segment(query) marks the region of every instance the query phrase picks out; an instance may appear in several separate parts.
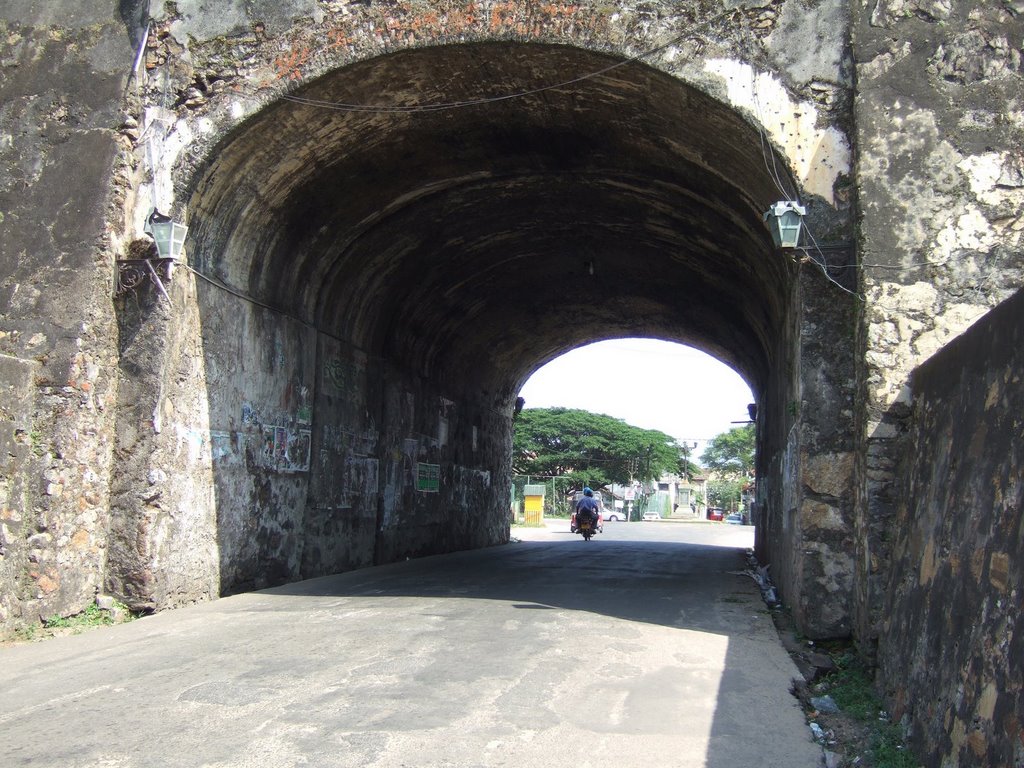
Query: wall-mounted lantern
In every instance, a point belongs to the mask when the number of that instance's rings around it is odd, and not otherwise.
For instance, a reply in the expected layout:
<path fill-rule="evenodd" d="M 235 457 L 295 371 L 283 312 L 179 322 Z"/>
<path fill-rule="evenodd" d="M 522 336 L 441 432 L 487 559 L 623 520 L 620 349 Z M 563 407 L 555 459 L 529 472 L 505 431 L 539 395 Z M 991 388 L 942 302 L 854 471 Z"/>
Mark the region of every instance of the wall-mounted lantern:
<path fill-rule="evenodd" d="M 154 239 L 158 258 L 122 259 L 117 261 L 117 277 L 116 294 L 120 295 L 130 290 L 134 291 L 138 286 L 148 279 L 155 285 L 162 295 L 170 301 L 164 283 L 171 280 L 174 264 L 181 255 L 188 228 L 154 209 L 148 218 L 143 231 Z"/>
<path fill-rule="evenodd" d="M 776 247 L 785 248 L 798 248 L 802 225 L 802 218 L 806 213 L 806 208 L 793 201 L 780 201 L 771 205 L 764 215 L 764 219 L 768 226 Z"/>
<path fill-rule="evenodd" d="M 144 231 L 152 236 L 156 245 L 160 259 L 168 258 L 177 259 L 181 254 L 188 227 L 178 223 L 154 209 L 147 221 Z"/>

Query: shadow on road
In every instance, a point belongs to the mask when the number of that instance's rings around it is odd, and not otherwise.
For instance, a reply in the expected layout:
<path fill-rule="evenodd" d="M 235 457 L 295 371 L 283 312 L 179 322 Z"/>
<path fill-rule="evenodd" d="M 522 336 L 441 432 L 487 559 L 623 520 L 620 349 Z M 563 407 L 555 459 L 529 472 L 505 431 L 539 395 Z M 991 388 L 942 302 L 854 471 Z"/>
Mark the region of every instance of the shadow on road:
<path fill-rule="evenodd" d="M 678 709 L 677 723 L 691 733 L 706 753 L 657 764 L 701 765 L 705 768 L 735 768 L 744 765 L 808 768 L 819 765 L 820 749 L 813 745 L 788 686 L 796 672 L 777 639 L 772 622 L 751 579 L 741 573 L 746 567 L 745 548 L 677 541 L 624 540 L 604 535 L 587 544 L 577 537 L 561 537 L 557 533 L 548 540 L 519 542 L 492 549 L 429 558 L 271 589 L 265 594 L 381 598 L 412 598 L 408 610 L 417 611 L 416 599 L 503 601 L 525 621 L 552 622 L 552 613 L 586 612 L 619 620 L 679 629 L 678 646 L 661 649 L 665 659 L 661 673 L 636 673 L 643 678 L 627 696 L 632 710 Z M 610 634 L 579 638 L 602 654 L 619 654 L 626 665 L 639 651 L 632 640 Z M 645 725 L 608 722 L 603 727 L 612 732 L 619 728 L 634 733 Z M 597 693 L 590 705 L 599 713 L 612 699 Z M 690 663 L 701 666 L 705 677 L 690 678 Z M 694 688 L 693 679 L 703 679 L 702 688 Z"/>
<path fill-rule="evenodd" d="M 0 721 L 12 763 L 39 766 L 100 765 L 147 768 L 320 766 L 324 768 L 412 765 L 434 768 L 473 767 L 632 766 L 687 768 L 817 768 L 820 758 L 788 687 L 795 672 L 751 579 L 741 575 L 744 551 L 723 531 L 704 531 L 709 543 L 676 540 L 685 533 L 674 526 L 608 528 L 592 543 L 556 532 L 539 540 L 397 563 L 235 596 L 90 633 L 2 651 L 8 673 L 0 687 Z M 75 759 L 38 736 L 41 726 L 59 733 Z"/>
<path fill-rule="evenodd" d="M 728 634 L 730 628 L 726 618 L 702 609 L 734 591 L 755 595 L 749 579 L 735 574 L 746 567 L 744 550 L 681 542 L 625 541 L 596 538 L 588 544 L 575 536 L 567 541 L 542 542 L 524 541 L 494 548 L 425 558 L 290 584 L 263 591 L 269 595 L 300 595 L 442 597 L 511 601 L 521 607 L 553 607 L 592 612 L 623 619 Z"/>

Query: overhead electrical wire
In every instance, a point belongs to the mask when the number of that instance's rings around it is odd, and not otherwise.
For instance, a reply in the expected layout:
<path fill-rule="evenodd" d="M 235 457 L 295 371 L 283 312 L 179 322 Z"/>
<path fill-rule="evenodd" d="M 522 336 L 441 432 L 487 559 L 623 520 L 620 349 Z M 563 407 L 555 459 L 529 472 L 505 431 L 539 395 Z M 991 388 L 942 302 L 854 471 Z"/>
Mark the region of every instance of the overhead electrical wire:
<path fill-rule="evenodd" d="M 452 101 L 404 105 L 358 104 L 309 98 L 286 93 L 280 98 L 290 102 L 322 109 L 356 113 L 387 114 L 414 114 L 466 108 L 517 99 L 567 87 L 596 78 L 615 70 L 658 54 L 723 19 L 734 15 L 736 11 L 730 10 L 707 19 L 664 43 L 632 56 L 579 76 L 537 87 L 494 96 Z M 781 195 L 788 200 L 797 200 L 796 194 L 788 192 L 776 162 L 776 153 L 770 150 L 764 128 L 764 115 L 759 99 L 755 75 L 751 72 L 751 86 L 763 161 L 769 177 Z M 863 301 L 864 297 L 842 285 L 829 274 L 829 269 L 857 268 L 858 265 L 828 265 L 823 252 L 806 223 L 805 229 L 820 260 L 812 255 L 810 248 L 800 248 L 807 259 L 820 268 L 827 279 L 843 291 Z M 246 300 L 262 303 L 200 273 L 183 262 L 179 262 L 203 279 Z M 905 268 L 946 264 L 948 259 L 942 262 L 925 261 Z M 888 269 L 904 269 L 898 265 L 866 264 L 860 265 Z M 267 309 L 277 309 L 264 304 Z"/>
<path fill-rule="evenodd" d="M 310 330 L 340 342 L 347 343 L 346 340 L 287 310 L 270 304 L 229 286 L 217 279 L 211 277 L 194 268 L 185 261 L 180 259 L 172 259 L 174 265 L 182 267 L 205 282 L 242 300 L 293 320 Z M 488 406 L 482 406 L 487 410 L 503 417 L 507 416 L 507 412 Z M 161 291 L 166 297 L 167 295 L 161 284 Z"/>
<path fill-rule="evenodd" d="M 665 50 L 721 20 L 735 15 L 735 10 L 729 10 L 709 18 L 662 44 L 597 70 L 555 83 L 496 96 L 446 102 L 405 105 L 357 104 L 308 98 L 286 93 L 280 97 L 289 102 L 330 110 L 359 113 L 396 114 L 425 113 L 470 107 L 511 100 L 566 87 L 590 80 L 625 66 L 648 58 Z M 764 117 L 757 91 L 756 76 L 751 72 L 751 87 L 763 160 L 767 173 L 782 196 L 787 200 L 798 201 L 798 195 L 787 191 L 776 162 L 776 154 L 768 148 L 764 127 Z M 863 301 L 863 296 L 841 285 L 828 274 L 828 269 L 860 268 L 865 267 L 885 269 L 911 269 L 930 266 L 940 266 L 950 262 L 952 258 L 937 262 L 927 260 L 905 266 L 880 264 L 828 265 L 821 248 L 805 223 L 810 240 L 821 259 L 815 259 L 806 247 L 801 249 L 807 257 L 821 269 L 828 280 L 844 291 Z M 746 35 L 750 36 L 750 29 L 744 28 Z M 224 285 L 218 285 L 226 290 L 232 290 Z M 206 276 L 196 273 L 200 277 L 209 280 Z"/>
<path fill-rule="evenodd" d="M 774 183 L 776 188 L 785 200 L 799 203 L 799 197 L 795 190 L 791 193 L 785 188 L 782 175 L 777 168 L 775 153 L 768 150 L 764 127 L 765 123 L 764 115 L 759 98 L 755 72 L 751 66 L 750 79 L 750 85 L 752 98 L 754 105 L 757 128 L 760 140 L 762 158 L 767 173 Z M 820 269 L 827 280 L 843 291 L 864 302 L 864 297 L 841 284 L 829 272 L 829 268 L 834 269 L 838 267 L 830 267 L 822 250 L 806 222 L 802 225 L 820 259 L 815 258 L 809 248 L 801 248 L 805 259 L 816 265 Z"/>
<path fill-rule="evenodd" d="M 330 101 L 285 94 L 282 99 L 307 106 L 343 112 L 381 114 L 411 114 L 435 112 L 483 105 L 520 98 L 567 87 L 590 80 L 630 64 L 641 61 L 665 50 L 719 20 L 734 14 L 732 10 L 717 15 L 674 37 L 665 43 L 597 70 L 573 78 L 534 88 L 496 96 L 456 101 L 403 105 L 357 104 Z M 786 199 L 795 199 L 795 195 L 786 190 L 776 163 L 775 153 L 768 149 L 763 128 L 763 116 L 757 94 L 755 77 L 751 74 L 751 87 L 758 120 L 758 130 L 761 143 L 762 156 L 767 172 L 778 190 Z M 807 258 L 821 269 L 826 278 L 844 291 L 862 300 L 862 297 L 839 283 L 829 274 L 824 255 L 808 229 L 808 234 L 821 258 L 821 262 L 808 253 Z"/>
<path fill-rule="evenodd" d="M 496 96 L 446 102 L 405 105 L 357 104 L 307 98 L 283 93 L 282 99 L 300 104 L 338 111 L 362 113 L 389 114 L 423 113 L 463 108 L 516 99 L 566 87 L 595 78 L 617 69 L 648 58 L 669 48 L 724 18 L 734 15 L 735 11 L 726 11 L 696 24 L 685 32 L 675 36 L 666 42 L 597 70 L 559 82 Z"/>

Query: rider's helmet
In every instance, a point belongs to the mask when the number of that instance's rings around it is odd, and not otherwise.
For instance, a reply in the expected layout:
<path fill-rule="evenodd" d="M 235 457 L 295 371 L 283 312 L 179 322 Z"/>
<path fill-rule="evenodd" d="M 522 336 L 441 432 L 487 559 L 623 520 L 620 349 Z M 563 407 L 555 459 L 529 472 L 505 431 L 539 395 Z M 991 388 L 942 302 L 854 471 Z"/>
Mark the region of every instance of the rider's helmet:
<path fill-rule="evenodd" d="M 584 487 L 583 492 L 584 496 L 589 496 L 587 497 L 593 496 L 593 490 L 589 487 Z"/>

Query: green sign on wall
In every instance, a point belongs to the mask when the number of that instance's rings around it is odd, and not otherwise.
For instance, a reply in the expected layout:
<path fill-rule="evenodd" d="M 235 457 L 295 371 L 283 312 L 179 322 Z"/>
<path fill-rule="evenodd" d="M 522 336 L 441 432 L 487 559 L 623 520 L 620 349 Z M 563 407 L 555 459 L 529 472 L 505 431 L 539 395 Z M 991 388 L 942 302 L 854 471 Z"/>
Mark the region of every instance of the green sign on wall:
<path fill-rule="evenodd" d="M 436 464 L 417 463 L 417 490 L 424 492 L 439 492 L 440 466 Z"/>

